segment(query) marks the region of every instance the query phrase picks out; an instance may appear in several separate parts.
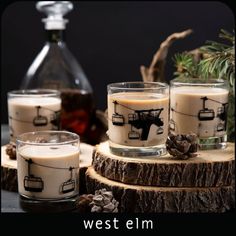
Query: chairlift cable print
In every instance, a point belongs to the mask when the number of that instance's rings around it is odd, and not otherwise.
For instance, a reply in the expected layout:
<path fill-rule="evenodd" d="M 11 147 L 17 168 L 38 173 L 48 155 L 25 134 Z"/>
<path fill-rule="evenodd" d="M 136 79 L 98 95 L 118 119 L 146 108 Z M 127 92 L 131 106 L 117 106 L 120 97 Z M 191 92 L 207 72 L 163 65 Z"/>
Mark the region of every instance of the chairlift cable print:
<path fill-rule="evenodd" d="M 225 131 L 226 129 L 226 122 L 225 122 L 227 119 L 227 107 L 228 103 L 224 103 L 207 97 L 208 96 L 205 96 L 200 98 L 202 101 L 202 109 L 199 110 L 198 115 L 194 115 L 185 113 L 178 111 L 171 107 L 171 111 L 181 115 L 184 115 L 192 117 L 197 117 L 199 121 L 209 121 L 214 120 L 217 116 L 221 121 L 217 124 L 216 131 L 218 132 Z M 213 102 L 221 104 L 222 106 L 217 108 L 217 115 L 215 115 L 215 113 L 214 109 L 208 108 L 206 106 L 206 101 L 208 101 L 208 100 Z M 175 122 L 172 118 L 170 121 L 170 130 L 174 131 L 175 129 Z"/>
<path fill-rule="evenodd" d="M 30 121 L 22 120 L 18 119 L 11 116 L 9 116 L 9 119 L 12 120 L 23 123 L 31 123 L 32 125 L 32 122 L 34 126 L 46 126 L 48 123 L 48 118 L 45 116 L 40 115 L 40 109 L 43 110 L 48 110 L 52 112 L 54 112 L 54 117 L 57 117 L 57 114 L 61 111 L 59 110 L 60 111 L 55 111 L 51 109 L 44 107 L 38 106 L 34 107 L 36 108 L 36 115 L 33 120 L 34 121 Z"/>
<path fill-rule="evenodd" d="M 194 117 L 198 117 L 200 121 L 209 120 L 213 120 L 215 117 L 215 111 L 212 109 L 206 108 L 206 101 L 209 100 L 218 103 L 222 104 L 222 107 L 219 107 L 217 111 L 218 111 L 218 117 L 222 120 L 223 120 L 226 114 L 226 105 L 227 107 L 228 103 L 222 103 L 213 99 L 211 99 L 205 96 L 206 97 L 201 97 L 201 98 L 203 102 L 203 107 L 198 113 L 198 115 L 194 115 L 181 112 L 176 110 L 172 107 L 171 106 L 171 111 L 179 114 Z"/>
<path fill-rule="evenodd" d="M 117 105 L 121 106 L 129 110 L 134 111 L 134 113 L 132 113 L 128 114 L 128 124 L 131 125 L 131 129 L 128 134 L 128 139 L 139 139 L 143 141 L 148 139 L 148 137 L 151 125 L 155 125 L 159 128 L 156 132 L 157 136 L 158 135 L 162 134 L 164 132 L 162 127 L 164 124 L 163 120 L 159 117 L 164 108 L 151 109 L 143 110 L 137 110 L 129 107 L 125 105 L 121 104 L 116 101 L 113 101 L 114 105 L 114 113 L 112 116 L 112 121 L 113 125 L 122 126 L 125 124 L 124 120 L 124 116 L 118 113 L 117 110 Z M 133 128 L 140 129 L 142 129 L 141 134 L 141 136 L 138 132 L 133 130 Z"/>
<path fill-rule="evenodd" d="M 73 169 L 75 168 L 71 167 L 69 168 L 70 174 L 70 178 L 62 184 L 61 191 L 63 194 L 74 191 L 75 189 L 75 180 L 73 180 Z"/>
<path fill-rule="evenodd" d="M 118 103 L 117 101 L 112 102 L 114 103 L 114 114 L 112 116 L 112 121 L 113 125 L 122 126 L 125 124 L 124 116 L 118 113 L 116 109 L 118 107 L 116 107 Z"/>
<path fill-rule="evenodd" d="M 59 191 L 64 194 L 75 190 L 75 181 L 73 178 L 73 170 L 79 168 L 79 166 L 77 167 L 72 167 L 70 166 L 69 168 L 61 167 L 57 167 L 49 166 L 33 162 L 31 158 L 29 159 L 26 158 L 21 155 L 19 156 L 24 159 L 28 164 L 28 175 L 24 177 L 24 187 L 26 191 L 35 192 L 42 192 L 44 188 L 44 183 L 41 177 L 35 176 L 33 175 L 31 170 L 31 166 L 34 165 L 47 168 L 63 170 L 68 170 L 70 173 L 70 178 L 61 184 L 60 190 Z"/>
<path fill-rule="evenodd" d="M 33 162 L 30 164 L 35 165 L 47 168 L 55 169 L 70 170 L 70 168 L 77 169 L 79 168 L 79 166 L 77 167 L 71 167 L 67 168 L 63 167 L 57 167 L 49 166 Z M 19 156 L 24 159 L 26 161 L 30 160 L 26 158 L 21 155 Z"/>
<path fill-rule="evenodd" d="M 42 192 L 42 191 L 44 187 L 44 183 L 41 177 L 34 176 L 31 172 L 31 166 L 33 163 L 32 159 L 25 159 L 25 160 L 28 164 L 28 175 L 24 177 L 24 187 L 26 191 L 35 192 Z"/>
<path fill-rule="evenodd" d="M 44 116 L 40 115 L 40 112 L 39 112 L 41 108 L 41 106 L 36 106 L 37 111 L 37 115 L 36 116 L 33 120 L 33 125 L 36 126 L 46 126 L 48 124 L 48 120 L 46 116 Z"/>
<path fill-rule="evenodd" d="M 189 116 L 194 117 L 198 117 L 198 115 L 194 115 L 181 112 L 178 111 L 173 108 L 171 108 L 171 111 L 181 115 Z"/>

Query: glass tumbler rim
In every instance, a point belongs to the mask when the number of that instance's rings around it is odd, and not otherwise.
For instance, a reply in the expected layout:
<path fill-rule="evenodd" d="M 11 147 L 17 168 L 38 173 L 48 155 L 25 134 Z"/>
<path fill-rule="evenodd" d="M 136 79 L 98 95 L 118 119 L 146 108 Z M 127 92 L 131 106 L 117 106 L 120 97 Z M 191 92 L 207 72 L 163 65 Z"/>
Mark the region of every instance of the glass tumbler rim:
<path fill-rule="evenodd" d="M 47 130 L 43 131 L 35 131 L 23 133 L 17 136 L 16 139 L 16 143 L 19 144 L 36 145 L 41 146 L 45 146 L 64 145 L 71 144 L 76 142 L 80 142 L 80 136 L 77 134 L 72 132 L 66 131 Z M 46 135 L 47 134 L 51 135 L 50 134 L 54 135 L 61 134 L 67 135 L 70 140 L 66 141 L 54 142 L 44 142 L 30 141 L 30 140 L 26 138 L 30 136 L 42 135 Z"/>
<path fill-rule="evenodd" d="M 161 82 L 153 82 L 135 81 L 125 81 L 121 82 L 117 82 L 108 84 L 107 87 L 108 91 L 109 89 L 126 90 L 128 91 L 137 90 L 135 91 L 140 90 L 144 91 L 146 90 L 150 90 L 155 89 L 153 90 L 163 89 L 167 88 L 167 90 L 169 86 L 167 83 Z M 140 85 L 145 85 L 145 87 L 140 87 Z"/>
<path fill-rule="evenodd" d="M 18 90 L 13 90 L 8 92 L 8 97 L 26 97 L 24 96 L 31 97 L 47 97 L 56 96 L 60 96 L 61 92 L 59 90 L 53 89 L 20 89 Z"/>
<path fill-rule="evenodd" d="M 170 81 L 170 86 L 180 86 L 184 85 L 191 86 L 228 86 L 228 81 L 220 78 L 206 78 L 208 79 L 202 78 L 176 78 Z"/>

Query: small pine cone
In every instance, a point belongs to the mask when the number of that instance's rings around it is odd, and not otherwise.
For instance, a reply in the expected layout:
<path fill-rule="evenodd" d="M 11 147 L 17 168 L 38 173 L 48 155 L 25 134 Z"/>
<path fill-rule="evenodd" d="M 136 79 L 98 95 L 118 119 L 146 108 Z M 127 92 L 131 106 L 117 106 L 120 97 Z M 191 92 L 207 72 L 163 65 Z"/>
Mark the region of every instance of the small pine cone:
<path fill-rule="evenodd" d="M 118 211 L 118 207 L 119 203 L 115 200 L 111 191 L 107 191 L 106 189 L 100 189 L 95 191 L 95 194 L 91 203 L 90 204 L 91 208 L 91 212 L 95 212 L 112 213 L 117 213 Z"/>
<path fill-rule="evenodd" d="M 170 154 L 178 159 L 182 159 L 183 160 L 188 159 L 194 157 L 198 156 L 197 155 L 196 153 L 198 149 L 197 139 L 197 135 L 193 133 L 185 135 L 176 135 L 170 134 L 168 138 L 167 137 L 166 146 L 167 150 Z"/>
<path fill-rule="evenodd" d="M 76 210 L 77 211 L 81 213 L 87 213 L 91 211 L 91 208 L 90 203 L 92 202 L 93 196 L 92 194 L 83 194 L 81 195 L 80 195 L 77 203 Z"/>
<path fill-rule="evenodd" d="M 11 142 L 7 145 L 6 149 L 6 153 L 9 157 L 10 159 L 15 160 L 16 160 L 16 147 L 15 143 Z"/>

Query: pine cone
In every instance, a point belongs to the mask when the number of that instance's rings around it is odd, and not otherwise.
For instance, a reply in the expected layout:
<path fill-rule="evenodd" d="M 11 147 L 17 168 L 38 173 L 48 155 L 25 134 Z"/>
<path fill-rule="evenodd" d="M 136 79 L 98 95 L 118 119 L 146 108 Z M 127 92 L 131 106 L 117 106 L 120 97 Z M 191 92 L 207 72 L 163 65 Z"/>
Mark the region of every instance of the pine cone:
<path fill-rule="evenodd" d="M 84 194 L 80 195 L 78 200 L 76 208 L 76 212 L 79 211 L 77 212 L 83 213 L 87 213 L 91 211 L 91 208 L 90 203 L 92 202 L 93 198 L 94 195 L 92 194 Z"/>
<path fill-rule="evenodd" d="M 190 158 L 195 157 L 198 155 L 196 153 L 198 149 L 197 139 L 197 135 L 193 133 L 185 135 L 176 135 L 170 134 L 168 138 L 167 137 L 166 146 L 167 150 L 170 154 L 178 159 L 180 159 L 184 160 Z"/>
<path fill-rule="evenodd" d="M 118 208 L 119 202 L 118 202 L 115 200 L 111 191 L 107 191 L 106 189 L 95 190 L 95 195 L 93 196 L 93 200 L 90 204 L 91 208 L 91 212 L 95 212 L 112 213 L 116 213 L 118 212 Z"/>
<path fill-rule="evenodd" d="M 10 159 L 15 160 L 16 160 L 16 147 L 15 143 L 11 142 L 7 145 L 6 149 L 6 153 L 9 157 Z"/>

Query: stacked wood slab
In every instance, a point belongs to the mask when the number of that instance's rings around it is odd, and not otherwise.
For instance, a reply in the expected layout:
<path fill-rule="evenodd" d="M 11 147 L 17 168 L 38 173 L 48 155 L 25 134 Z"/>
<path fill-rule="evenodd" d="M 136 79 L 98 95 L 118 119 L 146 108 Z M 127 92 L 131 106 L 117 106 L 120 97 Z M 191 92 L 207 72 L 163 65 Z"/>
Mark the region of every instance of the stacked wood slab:
<path fill-rule="evenodd" d="M 234 143 L 229 143 L 227 148 L 223 150 L 211 150 L 199 151 L 196 158 L 185 160 L 177 160 L 169 155 L 158 157 L 133 158 L 127 157 L 122 157 L 112 154 L 110 151 L 108 142 L 104 142 L 96 146 L 93 155 L 92 166 L 87 169 L 86 176 L 86 184 L 88 192 L 93 193 L 96 189 L 105 188 L 113 191 L 114 196 L 119 202 L 119 208 L 120 212 L 159 213 L 171 212 L 178 213 L 186 212 L 190 213 L 195 212 L 225 212 L 235 208 L 235 200 L 234 177 L 235 168 Z"/>

